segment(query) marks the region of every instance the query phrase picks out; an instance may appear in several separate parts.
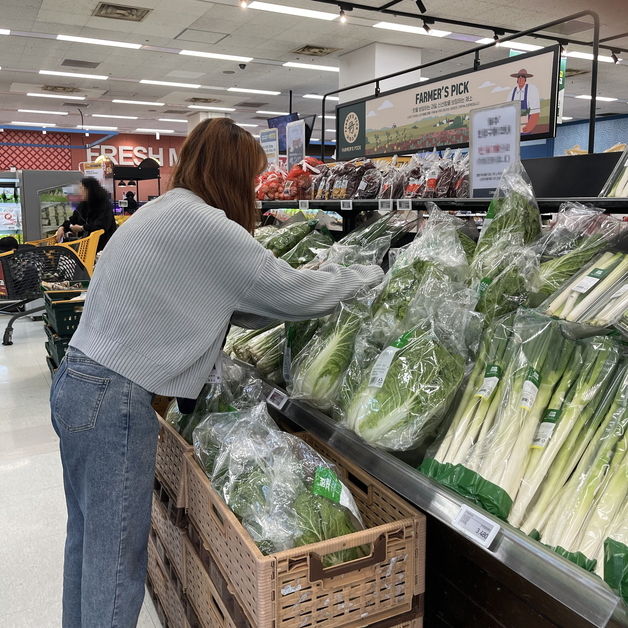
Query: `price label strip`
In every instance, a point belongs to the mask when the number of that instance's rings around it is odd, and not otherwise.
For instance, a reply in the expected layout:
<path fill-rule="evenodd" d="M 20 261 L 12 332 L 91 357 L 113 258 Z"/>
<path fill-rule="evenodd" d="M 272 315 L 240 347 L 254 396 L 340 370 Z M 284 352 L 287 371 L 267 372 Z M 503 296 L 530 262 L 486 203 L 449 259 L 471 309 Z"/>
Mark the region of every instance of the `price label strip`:
<path fill-rule="evenodd" d="M 299 203 L 299 209 L 304 210 L 308 210 L 309 208 L 309 200 L 300 200 Z"/>
<path fill-rule="evenodd" d="M 407 211 L 412 209 L 412 200 L 410 199 L 400 199 L 402 200 L 397 200 L 397 209 L 400 211 Z"/>
<path fill-rule="evenodd" d="M 393 207 L 393 201 L 390 199 L 380 199 L 379 202 L 379 210 L 386 211 L 392 211 Z"/>
<path fill-rule="evenodd" d="M 275 388 L 267 397 L 267 402 L 278 410 L 282 410 L 288 400 L 288 396 L 284 392 L 280 390 Z"/>
<path fill-rule="evenodd" d="M 340 203 L 340 209 L 343 210 L 352 210 L 353 208 L 353 201 L 351 200 L 341 200 Z"/>
<path fill-rule="evenodd" d="M 262 209 L 262 202 L 258 200 L 255 204 L 256 209 Z"/>
<path fill-rule="evenodd" d="M 475 510 L 466 505 L 462 505 L 459 512 L 453 522 L 454 526 L 483 547 L 488 548 L 495 538 L 500 529 L 500 526 Z"/>

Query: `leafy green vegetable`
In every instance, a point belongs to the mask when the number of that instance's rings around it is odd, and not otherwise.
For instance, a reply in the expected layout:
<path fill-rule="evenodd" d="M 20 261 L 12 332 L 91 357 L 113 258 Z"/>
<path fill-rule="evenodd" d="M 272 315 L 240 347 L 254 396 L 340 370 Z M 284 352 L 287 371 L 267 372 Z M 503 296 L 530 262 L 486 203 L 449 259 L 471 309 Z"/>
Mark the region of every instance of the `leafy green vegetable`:
<path fill-rule="evenodd" d="M 364 226 L 357 228 L 342 238 L 339 242 L 340 245 L 360 245 L 365 246 L 374 242 L 378 239 L 384 236 L 389 236 L 392 243 L 401 236 L 412 228 L 417 222 L 416 218 L 410 218 L 399 212 L 391 211 Z"/>
<path fill-rule="evenodd" d="M 288 262 L 292 267 L 296 268 L 311 261 L 321 252 L 329 248 L 334 242 L 327 228 L 320 231 L 315 230 L 307 235 L 294 247 L 280 257 Z"/>
<path fill-rule="evenodd" d="M 260 244 L 264 245 L 269 238 L 277 233 L 279 227 L 272 225 L 268 225 L 256 228 L 253 236 Z"/>
<path fill-rule="evenodd" d="M 265 356 L 270 351 L 276 352 L 277 347 L 282 343 L 284 336 L 284 329 L 282 325 L 278 325 L 259 334 L 250 339 L 246 344 L 244 351 L 249 357 L 251 363 L 257 365 Z"/>
<path fill-rule="evenodd" d="M 468 261 L 470 262 L 473 258 L 476 248 L 476 243 L 473 239 L 463 232 L 459 230 L 459 239 L 461 244 L 463 248 Z"/>
<path fill-rule="evenodd" d="M 315 228 L 318 220 L 297 222 L 280 229 L 274 234 L 269 237 L 264 243 L 265 248 L 271 250 L 276 257 L 280 257 L 292 249 L 306 236 Z"/>

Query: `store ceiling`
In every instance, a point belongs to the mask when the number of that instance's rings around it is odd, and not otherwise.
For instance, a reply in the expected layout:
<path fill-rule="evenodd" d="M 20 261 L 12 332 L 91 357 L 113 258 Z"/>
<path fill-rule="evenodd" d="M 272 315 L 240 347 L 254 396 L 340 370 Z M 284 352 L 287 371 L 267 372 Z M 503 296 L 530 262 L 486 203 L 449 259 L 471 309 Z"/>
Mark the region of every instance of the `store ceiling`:
<path fill-rule="evenodd" d="M 232 115 L 237 122 L 260 125 L 248 128 L 253 133 L 266 126 L 265 117 L 255 111 L 288 111 L 288 92 L 294 90 L 294 110 L 303 114 L 320 113 L 320 101 L 302 98 L 304 94 L 321 94 L 338 87 L 338 73 L 281 66 L 287 60 L 338 67 L 340 56 L 375 41 L 420 48 L 423 63 L 472 47 L 475 38 L 492 36 L 489 30 L 434 23 L 433 28 L 453 32 L 446 38 L 389 31 L 371 27 L 379 20 L 421 26 L 421 22 L 359 10 L 349 12 L 347 24 L 241 8 L 237 0 L 135 0 L 116 4 L 151 9 L 139 23 L 93 16 L 100 3 L 96 0 L 0 0 L 0 28 L 11 29 L 12 35 L 0 37 L 0 123 L 21 122 L 55 123 L 61 128 L 81 124 L 76 105 L 80 105 L 87 125 L 117 126 L 120 132 L 143 128 L 171 129 L 185 134 L 186 123 L 160 122 L 159 118 L 185 120 L 192 112 L 190 98 L 213 99 L 209 106 L 236 108 Z M 471 21 L 479 24 L 524 29 L 590 7 L 589 0 L 525 0 L 424 0 L 429 15 Z M 598 114 L 628 113 L 628 52 L 620 64 L 601 63 L 599 93 L 619 100 L 599 103 Z M 583 72 L 567 80 L 566 115 L 581 119 L 588 116 L 588 101 L 573 98 L 590 90 L 590 62 L 569 58 L 568 69 Z M 601 37 L 628 32 L 628 13 L 625 0 L 597 0 L 595 7 L 602 19 Z M 56 40 L 58 34 L 129 42 L 151 48 L 138 50 Z M 255 58 L 241 70 L 237 62 L 175 54 L 182 49 Z M 30 97 L 25 94 L 44 91 L 46 86 L 77 88 L 67 96 L 85 96 L 85 100 Z M 432 78 L 470 67 L 470 57 L 430 68 L 424 74 Z M 339 8 L 311 0 L 273 0 L 287 6 L 337 13 Z M 311 57 L 293 52 L 306 44 L 339 49 L 326 57 Z M 42 75 L 40 69 L 107 76 L 108 80 Z M 590 40 L 592 31 L 585 29 L 586 19 L 569 26 L 573 39 Z M 138 83 L 143 79 L 202 85 L 197 89 Z M 507 58 L 508 49 L 496 48 L 482 53 L 483 62 Z M 232 87 L 282 92 L 277 96 L 225 91 Z M 413 0 L 404 0 L 395 9 L 420 15 Z M 162 102 L 163 106 L 112 103 L 114 99 Z M 17 109 L 68 112 L 67 116 L 21 112 Z M 97 117 L 91 115 L 137 116 L 137 120 Z M 524 37 L 523 42 L 540 45 L 551 43 Z M 361 4 L 376 6 L 385 1 L 362 0 Z M 628 36 L 613 43 L 628 48 Z M 587 47 L 573 46 L 569 50 L 590 51 Z"/>

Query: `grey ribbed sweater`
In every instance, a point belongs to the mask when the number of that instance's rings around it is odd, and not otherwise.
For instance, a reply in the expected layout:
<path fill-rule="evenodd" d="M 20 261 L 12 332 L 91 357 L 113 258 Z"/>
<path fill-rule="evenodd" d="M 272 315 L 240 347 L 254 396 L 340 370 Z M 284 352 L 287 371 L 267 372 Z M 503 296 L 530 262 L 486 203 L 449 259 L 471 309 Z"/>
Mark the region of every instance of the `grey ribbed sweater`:
<path fill-rule="evenodd" d="M 329 314 L 339 302 L 352 296 L 361 288 L 379 283 L 384 273 L 377 267 L 354 266 L 347 268 L 331 265 L 323 271 L 297 271 L 264 248 L 240 226 L 226 217 L 223 211 L 209 206 L 187 189 L 174 189 L 144 206 L 118 229 L 104 250 L 94 272 L 80 323 L 70 343 L 97 362 L 154 393 L 189 398 L 197 397 L 216 360 L 230 320 L 235 311 L 282 320 L 303 320 Z"/>

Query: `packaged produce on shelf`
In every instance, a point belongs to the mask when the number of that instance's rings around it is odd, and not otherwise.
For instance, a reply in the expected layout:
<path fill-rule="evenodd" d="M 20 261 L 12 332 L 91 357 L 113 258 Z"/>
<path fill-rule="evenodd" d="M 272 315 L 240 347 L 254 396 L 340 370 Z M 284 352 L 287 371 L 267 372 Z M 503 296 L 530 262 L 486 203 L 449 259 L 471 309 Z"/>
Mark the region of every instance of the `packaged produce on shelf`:
<path fill-rule="evenodd" d="M 327 200 L 327 187 L 328 180 L 331 175 L 331 168 L 325 164 L 321 164 L 317 169 L 321 172 L 313 178 L 310 192 L 311 200 Z"/>
<path fill-rule="evenodd" d="M 330 196 L 330 200 L 342 200 L 354 198 L 365 174 L 369 171 L 375 169 L 375 165 L 369 160 L 364 161 L 360 160 L 354 160 L 337 165 L 333 170 L 333 185 Z"/>
<path fill-rule="evenodd" d="M 264 404 L 260 404 L 247 412 L 235 413 L 234 421 L 224 415 L 215 415 L 199 426 L 194 435 L 197 456 L 219 494 L 240 520 L 262 552 L 267 554 L 344 535 L 363 529 L 361 517 L 351 493 L 338 477 L 335 468 L 298 437 L 280 431 L 268 415 Z M 325 567 L 358 558 L 368 553 L 368 549 L 358 548 L 333 553 L 322 558 Z"/>
<path fill-rule="evenodd" d="M 571 322 L 582 323 L 596 327 L 605 327 L 610 326 L 621 320 L 628 308 L 628 254 L 617 252 L 607 252 L 598 257 L 564 286 L 543 305 L 544 312 Z"/>
<path fill-rule="evenodd" d="M 618 595 L 622 597 L 624 602 L 628 603 L 628 500 L 626 500 L 623 507 L 618 513 L 610 525 L 608 533 L 604 543 L 603 552 L 599 555 L 597 560 L 596 571 Z"/>
<path fill-rule="evenodd" d="M 406 165 L 403 170 L 404 178 L 404 189 L 403 198 L 408 199 L 413 199 L 422 198 L 425 187 L 424 159 L 417 155 L 413 155 L 410 161 Z"/>
<path fill-rule="evenodd" d="M 396 167 L 395 163 L 391 163 L 383 173 L 381 185 L 378 196 L 381 199 L 399 199 L 403 197 L 404 191 L 404 174 L 400 168 Z"/>
<path fill-rule="evenodd" d="M 225 343 L 225 352 L 227 352 L 227 347 L 230 349 L 229 354 L 245 362 L 253 364 L 253 359 L 249 351 L 249 343 L 258 336 L 268 331 L 278 328 L 280 323 L 277 323 L 260 329 L 242 330 L 242 333 L 236 329 L 230 339 L 231 331 Z"/>
<path fill-rule="evenodd" d="M 377 199 L 382 185 L 383 176 L 381 171 L 375 167 L 366 170 L 363 175 L 356 189 L 351 198 L 355 200 L 368 200 Z"/>
<path fill-rule="evenodd" d="M 260 201 L 270 201 L 283 200 L 283 192 L 287 174 L 282 169 L 272 169 L 263 173 L 259 176 L 256 188 L 256 198 Z"/>
<path fill-rule="evenodd" d="M 391 245 L 395 243 L 400 237 L 409 232 L 417 225 L 419 219 L 415 212 L 407 212 L 391 211 L 378 216 L 373 220 L 362 226 L 355 229 L 339 240 L 338 244 L 345 245 L 359 245 L 364 246 L 369 244 L 381 237 L 386 235 L 390 236 Z"/>
<path fill-rule="evenodd" d="M 313 231 L 307 235 L 290 250 L 280 257 L 288 262 L 292 267 L 297 268 L 309 262 L 315 258 L 321 253 L 328 250 L 335 242 L 327 229 L 322 229 Z"/>
<path fill-rule="evenodd" d="M 271 250 L 276 257 L 280 257 L 292 249 L 317 226 L 318 220 L 306 220 L 291 223 L 283 226 L 274 234 L 269 237 L 264 243 L 265 248 Z"/>
<path fill-rule="evenodd" d="M 250 338 L 246 343 L 246 348 L 244 351 L 250 363 L 257 366 L 266 356 L 269 351 L 273 351 L 284 339 L 284 330 L 283 325 L 277 324 L 276 326 L 261 332 Z"/>
<path fill-rule="evenodd" d="M 312 186 L 314 178 L 320 174 L 320 168 L 321 162 L 317 159 L 310 157 L 306 157 L 305 159 L 292 167 L 286 176 L 281 196 L 275 200 L 303 200 L 312 198 Z"/>
<path fill-rule="evenodd" d="M 464 156 L 460 155 L 458 159 L 454 163 L 454 173 L 450 188 L 449 197 L 456 198 L 469 198 L 469 155 L 465 154 Z"/>
<path fill-rule="evenodd" d="M 255 239 L 263 245 L 271 236 L 275 235 L 278 230 L 278 227 L 274 225 L 264 225 L 266 226 L 257 227 L 253 234 Z"/>

